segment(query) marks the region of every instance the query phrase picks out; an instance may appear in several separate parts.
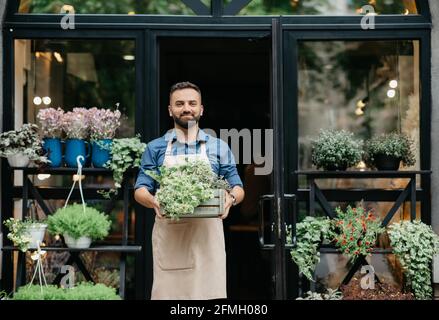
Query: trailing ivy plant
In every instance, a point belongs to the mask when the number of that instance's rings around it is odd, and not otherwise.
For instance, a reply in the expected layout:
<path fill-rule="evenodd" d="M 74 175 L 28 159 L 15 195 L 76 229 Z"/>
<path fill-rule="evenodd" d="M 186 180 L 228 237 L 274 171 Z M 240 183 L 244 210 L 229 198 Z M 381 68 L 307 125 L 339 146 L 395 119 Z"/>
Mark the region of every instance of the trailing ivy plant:
<path fill-rule="evenodd" d="M 393 251 L 397 256 L 404 270 L 406 278 L 407 284 L 411 289 L 417 299 L 432 299 L 431 269 L 431 265 L 433 257 L 439 250 L 439 236 L 433 231 L 431 227 L 419 221 L 402 221 L 391 225 L 387 228 Z"/>
<path fill-rule="evenodd" d="M 187 161 L 183 164 L 171 167 L 165 167 L 163 166 L 159 168 L 159 173 L 152 171 L 145 171 L 145 174 L 149 175 L 159 183 L 160 187 L 156 192 L 157 199 L 161 206 L 164 210 L 165 214 L 173 219 L 178 219 L 181 215 L 188 214 L 193 214 L 196 207 L 202 203 L 213 198 L 215 189 L 224 189 L 229 190 L 230 188 L 227 181 L 213 173 L 210 164 L 199 160 Z"/>
<path fill-rule="evenodd" d="M 331 221 L 328 217 L 312 217 L 308 216 L 301 222 L 296 225 L 296 247 L 290 251 L 291 257 L 298 267 L 300 271 L 305 277 L 311 281 L 313 281 L 313 274 L 317 264 L 320 262 L 320 258 L 319 245 L 325 240 L 334 238 Z M 287 241 L 291 241 L 291 237 L 288 237 Z"/>
<path fill-rule="evenodd" d="M 146 144 L 141 142 L 139 134 L 135 137 L 129 138 L 114 139 L 111 148 L 111 158 L 105 165 L 105 167 L 113 171 L 114 188 L 113 188 L 106 192 L 102 190 L 98 192 L 103 195 L 105 198 L 110 199 L 112 195 L 117 195 L 118 190 L 121 186 L 125 172 L 130 168 L 140 167 L 141 162 L 141 158 L 146 147 Z"/>

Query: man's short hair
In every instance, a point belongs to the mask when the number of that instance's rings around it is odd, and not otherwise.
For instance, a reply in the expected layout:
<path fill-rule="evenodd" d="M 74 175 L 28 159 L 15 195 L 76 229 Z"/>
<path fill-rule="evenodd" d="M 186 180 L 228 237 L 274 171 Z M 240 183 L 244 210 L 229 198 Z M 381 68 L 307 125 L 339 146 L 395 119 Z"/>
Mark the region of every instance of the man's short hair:
<path fill-rule="evenodd" d="M 173 85 L 170 90 L 169 99 L 171 99 L 172 93 L 178 90 L 186 89 L 191 88 L 189 89 L 193 89 L 199 93 L 201 97 L 201 91 L 199 87 L 191 82 L 186 81 L 184 82 L 180 82 Z"/>

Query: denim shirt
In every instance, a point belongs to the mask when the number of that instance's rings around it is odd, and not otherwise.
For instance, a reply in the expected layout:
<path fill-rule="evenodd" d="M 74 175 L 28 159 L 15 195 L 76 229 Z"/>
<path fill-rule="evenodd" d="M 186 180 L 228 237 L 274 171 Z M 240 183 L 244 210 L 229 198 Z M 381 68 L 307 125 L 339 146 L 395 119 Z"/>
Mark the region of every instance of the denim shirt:
<path fill-rule="evenodd" d="M 183 154 L 196 154 L 200 153 L 200 143 L 205 141 L 206 147 L 206 152 L 210 162 L 213 172 L 225 178 L 232 188 L 235 186 L 243 186 L 242 182 L 238 174 L 234 157 L 228 145 L 222 140 L 206 134 L 203 130 L 199 129 L 196 141 L 189 143 L 182 143 L 177 140 L 175 130 L 170 130 L 163 136 L 149 142 L 142 156 L 141 165 L 135 186 L 135 190 L 145 186 L 150 193 L 155 193 L 158 186 L 157 182 L 142 171 L 152 170 L 158 173 L 158 169 L 163 163 L 169 139 L 173 142 L 171 151 L 172 155 Z"/>

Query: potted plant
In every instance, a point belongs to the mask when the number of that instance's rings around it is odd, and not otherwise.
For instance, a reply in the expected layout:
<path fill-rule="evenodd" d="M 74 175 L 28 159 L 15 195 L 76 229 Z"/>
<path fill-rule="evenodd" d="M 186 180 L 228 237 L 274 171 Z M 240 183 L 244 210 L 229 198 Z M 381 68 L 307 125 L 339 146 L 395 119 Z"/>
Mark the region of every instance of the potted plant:
<path fill-rule="evenodd" d="M 313 217 L 307 216 L 305 219 L 296 225 L 296 247 L 290 251 L 291 257 L 298 267 L 301 273 L 310 281 L 314 281 L 313 276 L 316 266 L 320 261 L 320 256 L 319 247 L 325 240 L 333 238 L 333 234 L 331 220 L 326 217 Z M 288 242 L 292 243 L 291 237 L 289 237 L 290 241 Z"/>
<path fill-rule="evenodd" d="M 116 290 L 114 288 L 108 287 L 103 284 L 96 284 L 85 282 L 83 282 L 72 288 L 64 288 L 53 285 L 49 285 L 41 287 L 40 285 L 26 285 L 21 287 L 14 293 L 13 300 L 120 300 L 121 298 L 116 294 Z"/>
<path fill-rule="evenodd" d="M 47 225 L 46 221 L 35 220 L 28 218 L 21 220 L 13 218 L 10 218 L 3 222 L 10 232 L 6 235 L 22 252 L 26 252 L 29 248 L 36 249 L 39 241 L 40 244 L 43 241 Z"/>
<path fill-rule="evenodd" d="M 52 215 L 48 217 L 48 231 L 52 234 L 62 234 L 68 247 L 73 248 L 88 248 L 90 245 L 92 240 L 102 239 L 107 236 L 111 225 L 111 222 L 107 216 L 94 208 L 81 205 L 82 204 L 74 204 L 59 209 Z"/>
<path fill-rule="evenodd" d="M 105 163 L 110 159 L 110 154 L 112 141 L 120 124 L 120 120 L 121 114 L 119 110 L 112 111 L 108 109 L 103 109 L 91 108 L 88 113 L 90 128 L 90 136 L 92 143 L 92 163 L 94 167 L 104 167 Z"/>
<path fill-rule="evenodd" d="M 384 134 L 380 136 L 372 138 L 365 143 L 365 162 L 371 167 L 380 170 L 398 170 L 401 162 L 402 162 L 404 166 L 411 166 L 415 164 L 415 158 L 413 150 L 413 141 L 403 134 L 393 133 L 388 134 Z"/>
<path fill-rule="evenodd" d="M 88 138 L 89 134 L 88 110 L 84 108 L 74 108 L 72 112 L 66 112 L 62 118 L 62 128 L 66 135 L 65 161 L 68 167 L 77 167 L 77 157 L 82 155 L 84 160 L 80 160 L 83 167 L 90 155 L 90 148 L 89 143 L 84 140 Z M 89 152 L 85 152 L 87 148 Z"/>
<path fill-rule="evenodd" d="M 0 134 L 0 157 L 6 157 L 10 166 L 13 167 L 25 167 L 29 165 L 30 160 L 45 163 L 49 162 L 45 156 L 41 156 L 43 150 L 41 141 L 38 136 L 38 126 L 34 124 L 25 124 L 19 129 L 6 132 Z"/>
<path fill-rule="evenodd" d="M 172 167 L 165 167 L 163 166 L 159 168 L 159 173 L 151 171 L 145 171 L 145 174 L 149 175 L 160 184 L 160 188 L 156 193 L 157 199 L 161 206 L 162 212 L 168 217 L 174 219 L 178 219 L 183 216 L 189 216 L 194 215 L 196 208 L 204 205 L 205 202 L 215 198 L 215 194 L 216 190 L 227 190 L 231 188 L 224 179 L 218 177 L 213 173 L 209 164 L 203 161 L 196 160 L 194 161 L 187 161 L 186 163 Z M 217 216 L 222 213 L 220 205 L 224 198 L 219 197 L 218 203 L 211 203 L 210 206 L 215 206 L 213 212 L 206 212 L 211 210 L 198 210 L 197 215 L 205 217 L 212 216 Z"/>
<path fill-rule="evenodd" d="M 381 222 L 372 213 L 361 206 L 353 208 L 349 205 L 344 212 L 340 207 L 336 208 L 337 217 L 333 220 L 335 235 L 333 241 L 342 253 L 354 259 L 361 255 L 366 256 L 370 255 L 376 243 L 378 234 L 384 232 L 385 228 L 381 226 Z"/>
<path fill-rule="evenodd" d="M 117 194 L 117 190 L 120 188 L 124 177 L 124 173 L 130 168 L 140 167 L 141 158 L 146 147 L 146 144 L 141 142 L 139 134 L 135 137 L 129 138 L 114 139 L 110 151 L 111 156 L 110 160 L 106 162 L 105 167 L 113 171 L 114 188 L 106 192 L 104 191 L 100 191 L 98 192 L 108 199 L 113 195 Z"/>
<path fill-rule="evenodd" d="M 37 115 L 37 117 L 40 123 L 43 136 L 43 147 L 47 154 L 50 161 L 50 166 L 54 167 L 58 167 L 62 165 L 61 137 L 62 135 L 62 121 L 64 112 L 61 108 L 56 109 L 52 108 L 47 108 L 43 109 L 40 109 Z"/>
<path fill-rule="evenodd" d="M 400 262 L 405 274 L 406 283 L 413 293 L 416 299 L 431 299 L 433 292 L 431 281 L 431 268 L 433 256 L 439 252 L 439 237 L 432 229 L 432 227 L 427 225 L 420 221 L 401 221 L 396 223 L 391 224 L 388 229 L 388 233 L 393 251 Z"/>
<path fill-rule="evenodd" d="M 296 300 L 341 300 L 343 299 L 343 295 L 341 291 L 328 288 L 326 293 L 319 293 L 310 291 L 306 292 L 305 296 L 297 298 Z"/>
<path fill-rule="evenodd" d="M 362 145 L 361 141 L 353 139 L 353 134 L 344 130 L 336 131 L 338 130 L 325 130 L 321 129 L 318 138 L 312 141 L 312 162 L 318 169 L 322 168 L 325 170 L 345 170 L 349 167 L 353 166 L 360 162 L 362 157 Z"/>

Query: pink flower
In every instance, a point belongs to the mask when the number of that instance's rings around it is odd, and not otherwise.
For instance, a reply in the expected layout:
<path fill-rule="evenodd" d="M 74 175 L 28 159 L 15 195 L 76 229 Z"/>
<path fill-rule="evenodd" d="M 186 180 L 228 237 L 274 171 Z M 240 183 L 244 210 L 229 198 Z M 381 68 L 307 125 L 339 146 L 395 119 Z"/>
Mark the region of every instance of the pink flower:
<path fill-rule="evenodd" d="M 95 107 L 88 110 L 88 121 L 90 125 L 90 136 L 92 140 L 109 139 L 115 138 L 116 131 L 120 125 L 120 120 L 121 114 L 119 110 L 112 111 L 108 109 L 99 109 Z"/>
<path fill-rule="evenodd" d="M 60 138 L 62 134 L 62 120 L 64 112 L 61 108 L 56 109 L 52 108 L 47 108 L 39 110 L 37 117 L 41 125 L 41 130 L 44 137 L 49 138 Z"/>
<path fill-rule="evenodd" d="M 88 110 L 84 108 L 74 108 L 73 112 L 69 112 L 65 113 L 62 119 L 62 128 L 66 134 L 67 138 L 76 139 L 87 139 L 89 135 L 89 123 Z"/>

